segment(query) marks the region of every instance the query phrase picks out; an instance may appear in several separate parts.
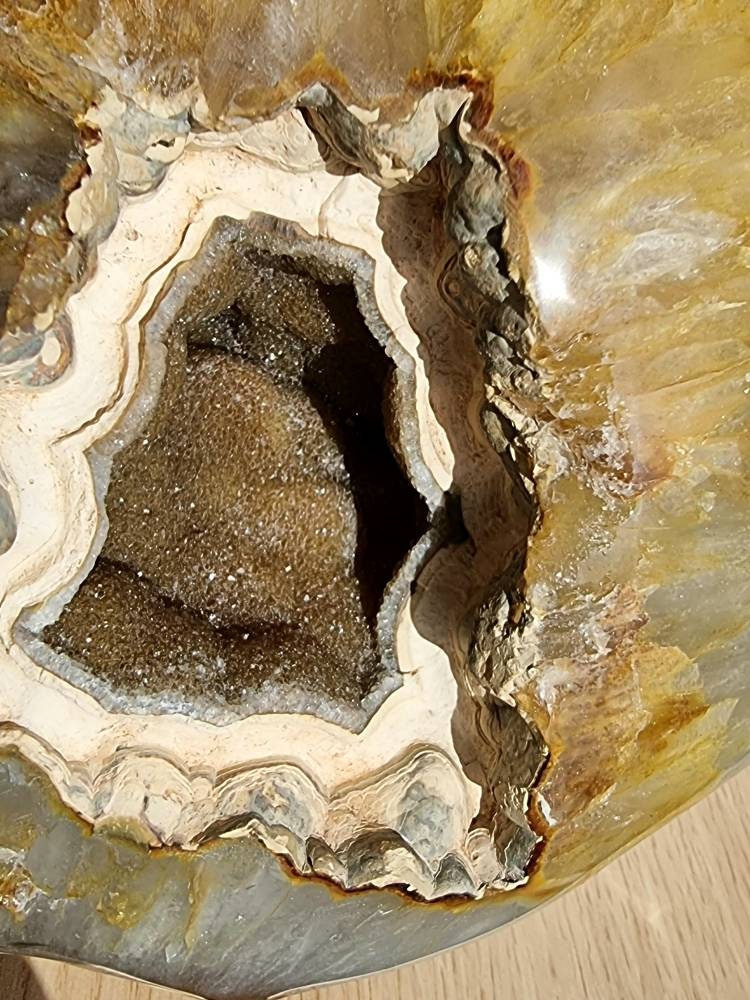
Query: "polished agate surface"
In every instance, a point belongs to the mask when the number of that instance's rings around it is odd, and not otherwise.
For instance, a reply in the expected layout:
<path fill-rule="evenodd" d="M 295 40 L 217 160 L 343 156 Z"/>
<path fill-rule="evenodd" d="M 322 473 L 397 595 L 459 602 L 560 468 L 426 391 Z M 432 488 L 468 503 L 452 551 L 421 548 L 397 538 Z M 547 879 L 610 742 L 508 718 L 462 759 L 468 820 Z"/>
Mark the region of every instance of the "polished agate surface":
<path fill-rule="evenodd" d="M 470 939 L 566 888 L 692 801 L 744 760 L 750 740 L 747 505 L 748 401 L 748 45 L 743 4 L 510 3 L 297 5 L 280 1 L 165 6 L 63 2 L 54 7 L 0 3 L 0 221 L 0 744 L 0 945 L 84 961 L 211 997 L 264 996 L 379 969 Z"/>

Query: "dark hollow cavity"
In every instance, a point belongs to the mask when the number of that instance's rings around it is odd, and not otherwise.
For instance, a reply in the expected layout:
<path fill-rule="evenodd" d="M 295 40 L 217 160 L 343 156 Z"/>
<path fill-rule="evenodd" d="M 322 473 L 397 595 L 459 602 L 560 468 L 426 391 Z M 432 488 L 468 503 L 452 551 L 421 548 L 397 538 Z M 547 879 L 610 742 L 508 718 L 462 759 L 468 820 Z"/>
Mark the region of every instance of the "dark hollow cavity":
<path fill-rule="evenodd" d="M 380 681 L 383 669 L 377 642 L 377 614 L 385 590 L 403 558 L 426 528 L 426 509 L 392 453 L 385 430 L 395 368 L 363 320 L 351 281 L 330 269 L 322 281 L 292 257 L 246 247 L 214 261 L 208 275 L 189 296 L 167 335 L 166 371 L 155 409 L 135 440 L 115 454 L 106 502 L 110 530 L 94 568 L 57 620 L 45 628 L 42 639 L 115 689 L 154 696 L 171 692 L 188 701 L 213 699 L 248 710 L 305 710 L 330 716 L 330 703 L 356 708 Z"/>

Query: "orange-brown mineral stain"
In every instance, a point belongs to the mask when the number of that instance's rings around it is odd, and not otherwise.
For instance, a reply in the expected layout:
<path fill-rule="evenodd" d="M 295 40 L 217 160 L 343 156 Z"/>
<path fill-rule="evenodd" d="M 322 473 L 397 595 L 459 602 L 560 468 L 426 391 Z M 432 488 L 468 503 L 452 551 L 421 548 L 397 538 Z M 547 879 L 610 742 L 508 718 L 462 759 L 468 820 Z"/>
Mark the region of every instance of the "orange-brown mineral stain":
<path fill-rule="evenodd" d="M 479 136 L 481 140 L 504 166 L 515 201 L 520 204 L 531 197 L 533 186 L 533 172 L 531 164 L 514 145 L 508 137 L 489 126 L 489 116 L 488 121 L 482 128 Z"/>
<path fill-rule="evenodd" d="M 651 721 L 637 736 L 643 752 L 656 759 L 656 755 L 667 749 L 670 738 L 675 734 L 693 722 L 705 716 L 710 707 L 698 692 L 687 692 L 683 694 L 676 694 L 656 706 Z"/>
<path fill-rule="evenodd" d="M 0 846 L 13 851 L 26 851 L 32 846 L 37 838 L 39 831 L 31 815 L 27 813 L 13 814 L 6 812 L 0 827 Z"/>
<path fill-rule="evenodd" d="M 114 858 L 109 860 L 105 869 L 100 871 L 81 868 L 74 871 L 66 886 L 65 897 L 71 899 L 89 899 L 97 912 L 106 923 L 124 930 L 133 928 L 146 916 L 157 900 L 157 891 L 152 882 L 149 889 L 140 888 L 135 889 L 128 884 L 127 873 L 119 870 Z"/>
<path fill-rule="evenodd" d="M 32 880 L 27 870 L 21 866 L 0 865 L 0 910 L 6 910 L 16 922 L 23 922 L 26 900 L 38 892 L 38 888 Z"/>
<path fill-rule="evenodd" d="M 414 70 L 408 79 L 407 86 L 419 92 L 426 92 L 436 89 L 463 89 L 471 93 L 471 100 L 467 112 L 468 121 L 474 129 L 481 130 L 487 127 L 491 119 L 493 108 L 493 82 L 490 76 L 468 65 L 454 63 L 441 70 L 430 65 L 422 70 Z"/>
<path fill-rule="evenodd" d="M 712 708 L 700 687 L 684 690 L 686 659 L 678 650 L 635 641 L 629 651 L 605 658 L 616 664 L 609 684 L 599 664 L 577 664 L 578 680 L 558 689 L 552 714 L 529 687 L 521 699 L 524 709 L 536 722 L 551 754 L 538 786 L 532 793 L 528 819 L 542 839 L 531 869 L 529 882 L 522 892 L 536 904 L 591 873 L 695 799 L 717 780 L 716 757 L 726 730 L 720 717 L 706 719 Z M 617 800 L 656 778 L 660 781 L 661 794 L 651 796 L 652 808 L 624 825 L 618 818 Z M 624 676 L 638 679 L 625 704 Z"/>

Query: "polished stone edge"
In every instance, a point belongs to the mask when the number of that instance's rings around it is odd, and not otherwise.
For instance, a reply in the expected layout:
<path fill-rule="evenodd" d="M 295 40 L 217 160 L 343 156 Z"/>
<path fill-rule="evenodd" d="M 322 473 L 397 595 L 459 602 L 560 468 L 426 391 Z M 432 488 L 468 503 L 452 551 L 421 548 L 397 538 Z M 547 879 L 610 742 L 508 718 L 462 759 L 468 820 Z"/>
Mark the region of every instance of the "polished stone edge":
<path fill-rule="evenodd" d="M 411 961 L 464 942 L 496 928 L 527 911 L 531 904 L 522 891 L 494 894 L 478 902 L 417 903 L 400 892 L 377 890 L 343 893 L 320 879 L 295 877 L 253 837 L 230 841 L 216 840 L 195 852 L 149 849 L 108 833 L 93 832 L 62 805 L 46 777 L 18 756 L 8 754 L 0 758 L 0 950 L 58 958 L 93 965 L 217 1000 L 228 998 L 266 998 L 311 985 L 365 975 Z"/>

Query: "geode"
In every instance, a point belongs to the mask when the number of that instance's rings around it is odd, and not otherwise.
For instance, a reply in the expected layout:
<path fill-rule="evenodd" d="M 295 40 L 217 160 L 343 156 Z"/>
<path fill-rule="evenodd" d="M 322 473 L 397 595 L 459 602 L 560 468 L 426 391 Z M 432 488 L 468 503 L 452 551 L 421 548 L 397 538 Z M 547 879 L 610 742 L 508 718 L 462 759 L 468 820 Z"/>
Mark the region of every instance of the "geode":
<path fill-rule="evenodd" d="M 326 4 L 80 2 L 1 4 L 0 360 L 0 946 L 83 961 L 211 997 L 265 996 L 380 969 L 477 936 L 574 883 L 709 787 L 745 755 L 750 739 L 746 668 L 747 234 L 748 49 L 736 0 L 713 6 L 585 4 Z"/>

